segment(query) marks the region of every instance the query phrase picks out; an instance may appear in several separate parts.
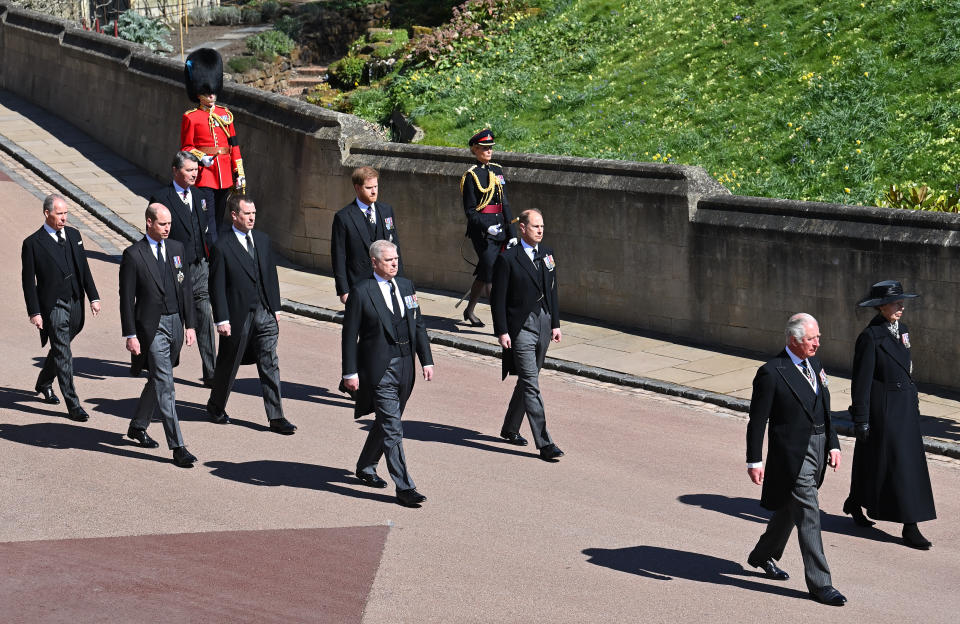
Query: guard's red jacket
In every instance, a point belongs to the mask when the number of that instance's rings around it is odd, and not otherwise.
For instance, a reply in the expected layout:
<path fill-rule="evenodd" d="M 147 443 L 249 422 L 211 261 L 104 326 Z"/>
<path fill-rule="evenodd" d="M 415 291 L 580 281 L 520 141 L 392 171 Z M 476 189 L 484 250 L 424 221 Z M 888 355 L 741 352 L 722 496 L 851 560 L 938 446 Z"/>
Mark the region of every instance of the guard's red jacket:
<path fill-rule="evenodd" d="M 212 112 L 201 108 L 196 108 L 186 111 L 182 117 L 180 140 L 181 150 L 191 152 L 200 159 L 207 155 L 214 155 L 214 163 L 208 167 L 201 166 L 196 186 L 217 189 L 226 189 L 234 187 L 234 174 L 238 177 L 244 176 L 242 161 L 233 122 L 233 115 L 226 108 L 215 105 Z"/>

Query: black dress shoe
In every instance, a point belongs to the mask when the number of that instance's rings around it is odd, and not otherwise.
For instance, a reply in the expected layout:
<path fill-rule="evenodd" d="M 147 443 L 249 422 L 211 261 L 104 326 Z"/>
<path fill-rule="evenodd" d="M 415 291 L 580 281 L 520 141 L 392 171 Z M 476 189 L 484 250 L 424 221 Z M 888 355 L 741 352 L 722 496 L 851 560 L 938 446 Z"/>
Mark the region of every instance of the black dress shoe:
<path fill-rule="evenodd" d="M 173 462 L 176 466 L 185 468 L 192 467 L 193 463 L 197 461 L 197 458 L 188 451 L 185 446 L 173 448 Z"/>
<path fill-rule="evenodd" d="M 81 422 L 85 422 L 89 420 L 89 416 L 81 406 L 76 408 L 68 411 L 68 418 L 74 421 Z"/>
<path fill-rule="evenodd" d="M 468 323 L 470 327 L 481 328 L 485 326 L 485 325 L 479 318 L 474 315 L 470 315 L 464 310 L 463 317 L 464 321 Z"/>
<path fill-rule="evenodd" d="M 513 432 L 509 432 L 502 430 L 500 433 L 500 437 L 510 443 L 514 445 L 521 446 L 525 446 L 528 444 L 527 440 L 518 433 Z"/>
<path fill-rule="evenodd" d="M 396 496 L 399 503 L 400 504 L 407 507 L 419 507 L 421 503 L 425 502 L 427 500 L 426 496 L 421 494 L 415 489 L 408 489 L 406 490 L 397 490 Z"/>
<path fill-rule="evenodd" d="M 60 404 L 60 400 L 54 393 L 52 386 L 46 386 L 42 387 L 38 386 L 35 386 L 35 391 L 43 396 L 43 402 L 48 404 L 55 405 Z"/>
<path fill-rule="evenodd" d="M 564 456 L 564 452 L 554 444 L 550 444 L 540 449 L 540 458 L 546 461 L 552 461 Z"/>
<path fill-rule="evenodd" d="M 369 486 L 377 488 L 386 488 L 388 485 L 386 481 L 381 478 L 376 474 L 370 474 L 359 472 L 356 475 L 360 481 Z"/>
<path fill-rule="evenodd" d="M 214 388 L 213 387 L 214 381 L 212 378 L 204 378 L 203 377 L 202 382 L 203 387 L 210 389 Z"/>
<path fill-rule="evenodd" d="M 225 411 L 221 410 L 215 410 L 208 405 L 207 410 L 208 417 L 210 421 L 216 424 L 228 424 L 231 422 L 228 416 Z"/>
<path fill-rule="evenodd" d="M 845 501 L 843 507 L 843 512 L 851 516 L 856 525 L 863 527 L 869 527 L 874 526 L 875 523 L 867 518 L 862 511 L 861 507 L 855 503 L 849 496 Z"/>
<path fill-rule="evenodd" d="M 145 430 L 136 429 L 132 427 L 128 428 L 127 437 L 138 442 L 141 447 L 148 448 L 158 448 L 159 444 L 147 434 Z"/>
<path fill-rule="evenodd" d="M 843 606 L 848 600 L 837 590 L 832 586 L 827 586 L 810 590 L 810 594 L 814 599 L 823 604 L 831 606 Z"/>
<path fill-rule="evenodd" d="M 767 578 L 784 581 L 789 579 L 789 574 L 778 567 L 773 559 L 769 557 L 766 561 L 755 558 L 752 555 L 748 557 L 748 564 L 752 566 L 763 570 Z"/>
<path fill-rule="evenodd" d="M 911 523 L 909 524 L 904 524 L 902 535 L 904 541 L 907 546 L 917 549 L 924 550 L 929 550 L 933 544 L 921 534 L 916 523 Z"/>
<path fill-rule="evenodd" d="M 285 435 L 292 435 L 297 429 L 297 427 L 284 418 L 282 417 L 277 419 L 273 419 L 269 421 L 269 426 L 271 431 Z"/>

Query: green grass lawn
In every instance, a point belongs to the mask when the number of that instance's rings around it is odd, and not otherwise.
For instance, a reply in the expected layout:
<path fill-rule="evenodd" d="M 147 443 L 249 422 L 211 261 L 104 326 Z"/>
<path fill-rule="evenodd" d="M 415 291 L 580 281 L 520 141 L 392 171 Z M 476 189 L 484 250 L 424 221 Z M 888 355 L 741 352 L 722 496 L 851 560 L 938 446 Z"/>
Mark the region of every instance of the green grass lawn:
<path fill-rule="evenodd" d="M 960 160 L 956 142 L 960 131 L 960 0 L 825 1 L 767 0 L 735 2 L 716 0 L 538 0 L 542 12 L 534 17 L 518 14 L 508 20 L 502 32 L 476 44 L 460 44 L 436 66 L 407 69 L 386 85 L 386 99 L 402 108 L 426 132 L 425 144 L 463 146 L 475 129 L 491 126 L 501 150 L 700 165 L 734 193 L 861 204 L 875 204 L 885 186 L 913 181 L 946 191 L 956 190 Z"/>

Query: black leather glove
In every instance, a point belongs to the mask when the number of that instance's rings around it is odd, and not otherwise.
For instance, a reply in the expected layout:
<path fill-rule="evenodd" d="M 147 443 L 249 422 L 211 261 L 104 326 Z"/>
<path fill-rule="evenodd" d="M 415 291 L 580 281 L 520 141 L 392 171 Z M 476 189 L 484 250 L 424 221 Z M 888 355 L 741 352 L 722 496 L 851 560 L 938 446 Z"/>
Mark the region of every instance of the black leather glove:
<path fill-rule="evenodd" d="M 858 441 L 865 441 L 869 436 L 869 432 L 870 428 L 869 423 L 857 423 L 854 427 L 855 432 L 855 436 Z"/>

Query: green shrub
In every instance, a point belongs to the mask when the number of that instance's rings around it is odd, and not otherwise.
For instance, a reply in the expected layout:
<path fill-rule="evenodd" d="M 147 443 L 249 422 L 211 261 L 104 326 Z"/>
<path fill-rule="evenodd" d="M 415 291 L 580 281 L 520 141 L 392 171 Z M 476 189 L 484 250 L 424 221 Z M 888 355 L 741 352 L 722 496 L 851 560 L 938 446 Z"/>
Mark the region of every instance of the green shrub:
<path fill-rule="evenodd" d="M 260 7 L 250 6 L 249 5 L 241 8 L 241 19 L 244 24 L 259 24 L 262 20 L 262 13 Z"/>
<path fill-rule="evenodd" d="M 210 7 L 210 23 L 214 25 L 236 25 L 240 23 L 241 19 L 241 13 L 240 8 L 231 6 Z"/>
<path fill-rule="evenodd" d="M 360 84 L 363 80 L 364 69 L 366 64 L 366 60 L 358 56 L 348 55 L 329 66 L 329 79 L 333 87 L 351 89 Z"/>
<path fill-rule="evenodd" d="M 925 185 L 917 185 L 910 182 L 903 186 L 891 185 L 885 192 L 878 202 L 878 206 L 883 207 L 940 212 L 950 212 L 955 213 L 960 212 L 960 194 L 953 192 L 934 191 Z"/>
<path fill-rule="evenodd" d="M 303 24 L 300 19 L 290 16 L 283 16 L 276 19 L 274 23 L 274 29 L 285 34 L 294 41 L 298 41 L 302 32 Z"/>
<path fill-rule="evenodd" d="M 261 5 L 262 17 L 263 21 L 273 21 L 278 17 L 280 10 L 280 4 L 275 0 L 265 0 Z"/>
<path fill-rule="evenodd" d="M 202 7 L 196 7 L 189 12 L 188 18 L 190 26 L 205 26 L 210 24 L 210 7 L 200 6 Z"/>
<path fill-rule="evenodd" d="M 255 56 L 239 56 L 231 58 L 227 61 L 227 65 L 231 72 L 241 74 L 253 69 L 258 69 L 262 66 L 260 62 Z"/>
<path fill-rule="evenodd" d="M 270 30 L 255 35 L 247 39 L 246 44 L 247 50 L 262 60 L 271 61 L 278 55 L 288 55 L 296 47 L 296 43 L 287 35 L 277 30 Z"/>
<path fill-rule="evenodd" d="M 144 45 L 155 53 L 168 52 L 172 51 L 172 47 L 166 42 L 166 36 L 170 29 L 161 20 L 145 17 L 132 10 L 128 10 L 121 14 L 116 21 L 116 26 L 119 37 L 132 42 Z M 115 28 L 113 21 L 104 27 L 104 32 L 112 32 Z"/>
<path fill-rule="evenodd" d="M 376 123 L 383 124 L 387 121 L 392 111 L 393 107 L 388 94 L 382 90 L 374 88 L 362 88 L 349 95 L 349 106 L 353 114 L 365 119 Z"/>

